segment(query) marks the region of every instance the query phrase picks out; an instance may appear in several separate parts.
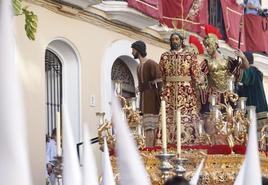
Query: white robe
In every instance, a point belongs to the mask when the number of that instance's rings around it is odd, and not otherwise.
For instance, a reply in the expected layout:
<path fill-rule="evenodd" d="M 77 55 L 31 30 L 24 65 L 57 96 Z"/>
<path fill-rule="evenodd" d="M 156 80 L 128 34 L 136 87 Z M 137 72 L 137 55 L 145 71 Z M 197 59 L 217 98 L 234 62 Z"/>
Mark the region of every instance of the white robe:
<path fill-rule="evenodd" d="M 50 139 L 50 140 L 46 145 L 46 164 L 52 164 L 52 166 L 54 166 L 54 162 L 52 161 L 54 161 L 56 156 L 57 156 L 57 148 L 56 141 L 54 139 Z M 56 185 L 56 181 L 55 174 L 52 172 L 49 177 L 50 184 L 52 185 Z"/>
<path fill-rule="evenodd" d="M 53 139 L 49 139 L 51 140 L 47 143 L 46 154 L 46 162 L 47 164 L 50 163 L 53 165 L 53 160 L 54 162 L 56 155 L 57 157 L 57 148 L 56 141 Z"/>

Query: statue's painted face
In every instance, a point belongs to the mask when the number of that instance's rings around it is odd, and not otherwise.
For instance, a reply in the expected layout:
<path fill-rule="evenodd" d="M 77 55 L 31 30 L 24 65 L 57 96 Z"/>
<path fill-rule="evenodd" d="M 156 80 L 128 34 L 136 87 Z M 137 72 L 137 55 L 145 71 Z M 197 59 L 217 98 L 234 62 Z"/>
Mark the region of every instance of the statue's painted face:
<path fill-rule="evenodd" d="M 138 51 L 134 48 L 132 48 L 132 54 L 134 58 L 134 59 L 138 59 L 139 54 Z"/>
<path fill-rule="evenodd" d="M 216 38 L 208 37 L 204 39 L 204 42 L 203 42 L 208 54 L 211 55 L 215 54 L 216 50 L 217 50 L 218 44 L 216 40 L 214 39 Z"/>
<path fill-rule="evenodd" d="M 175 34 L 171 37 L 170 42 L 171 51 L 172 50 L 176 50 L 180 48 L 181 46 L 181 40 L 179 36 Z"/>

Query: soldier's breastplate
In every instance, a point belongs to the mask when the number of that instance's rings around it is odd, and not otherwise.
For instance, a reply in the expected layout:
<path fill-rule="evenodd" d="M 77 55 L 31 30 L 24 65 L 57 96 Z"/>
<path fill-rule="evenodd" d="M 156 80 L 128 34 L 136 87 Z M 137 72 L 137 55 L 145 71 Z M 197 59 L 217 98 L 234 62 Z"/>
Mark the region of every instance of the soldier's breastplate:
<path fill-rule="evenodd" d="M 230 74 L 228 68 L 228 61 L 224 59 L 212 60 L 208 62 L 209 76 L 208 81 L 209 79 L 209 86 L 217 90 L 217 91 L 224 92 L 226 89 L 227 91 L 228 84 L 229 83 L 227 83 L 231 75 Z"/>

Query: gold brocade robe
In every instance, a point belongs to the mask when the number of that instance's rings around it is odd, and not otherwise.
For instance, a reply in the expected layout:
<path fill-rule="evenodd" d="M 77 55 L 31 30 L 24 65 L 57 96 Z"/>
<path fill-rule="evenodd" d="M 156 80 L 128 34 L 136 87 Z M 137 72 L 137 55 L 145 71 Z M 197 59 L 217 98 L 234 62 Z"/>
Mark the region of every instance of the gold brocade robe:
<path fill-rule="evenodd" d="M 167 129 L 168 143 L 176 144 L 176 133 L 175 112 L 178 107 L 181 111 L 182 135 L 182 144 L 193 144 L 195 139 L 195 124 L 197 120 L 199 110 L 198 110 L 196 93 L 195 90 L 195 84 L 199 79 L 201 74 L 201 70 L 199 65 L 195 54 L 185 49 L 181 51 L 169 51 L 162 54 L 161 59 L 159 65 L 162 76 L 164 82 L 164 86 L 162 94 L 163 97 L 166 102 L 167 124 Z"/>

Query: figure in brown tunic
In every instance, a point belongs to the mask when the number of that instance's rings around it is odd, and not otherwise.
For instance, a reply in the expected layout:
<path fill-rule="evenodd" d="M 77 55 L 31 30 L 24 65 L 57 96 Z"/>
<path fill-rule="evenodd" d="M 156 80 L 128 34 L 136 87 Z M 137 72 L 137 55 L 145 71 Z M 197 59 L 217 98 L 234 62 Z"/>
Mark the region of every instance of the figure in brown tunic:
<path fill-rule="evenodd" d="M 137 69 L 138 83 L 138 90 L 140 94 L 140 109 L 143 116 L 143 125 L 145 132 L 145 140 L 146 146 L 154 146 L 155 140 L 155 128 L 157 127 L 159 110 L 160 108 L 160 101 L 161 79 L 161 75 L 158 64 L 154 61 L 150 59 L 146 58 L 147 53 L 146 52 L 146 44 L 142 41 L 136 41 L 131 45 L 132 49 L 132 53 L 135 59 L 139 59 L 140 63 Z"/>

